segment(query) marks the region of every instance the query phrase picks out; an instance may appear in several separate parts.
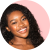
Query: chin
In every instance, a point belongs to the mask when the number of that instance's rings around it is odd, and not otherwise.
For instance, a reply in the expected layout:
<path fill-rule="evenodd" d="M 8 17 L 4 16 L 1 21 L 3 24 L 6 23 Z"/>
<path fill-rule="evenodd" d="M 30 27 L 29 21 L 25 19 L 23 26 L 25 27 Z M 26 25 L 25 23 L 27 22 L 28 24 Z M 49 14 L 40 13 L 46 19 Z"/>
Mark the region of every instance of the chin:
<path fill-rule="evenodd" d="M 29 35 L 25 35 L 21 36 L 21 38 L 27 38 L 28 36 Z"/>

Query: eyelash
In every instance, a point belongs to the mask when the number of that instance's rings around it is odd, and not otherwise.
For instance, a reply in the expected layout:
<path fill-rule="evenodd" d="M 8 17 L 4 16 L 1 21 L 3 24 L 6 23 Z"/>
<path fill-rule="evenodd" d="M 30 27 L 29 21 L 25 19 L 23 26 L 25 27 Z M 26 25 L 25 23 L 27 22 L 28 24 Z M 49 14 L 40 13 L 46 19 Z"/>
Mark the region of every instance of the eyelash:
<path fill-rule="evenodd" d="M 18 22 L 13 22 L 15 23 L 11 23 L 14 24 Z M 26 19 L 25 17 L 24 19 Z"/>
<path fill-rule="evenodd" d="M 23 19 L 21 20 L 23 20 L 27 19 L 25 18 Z"/>

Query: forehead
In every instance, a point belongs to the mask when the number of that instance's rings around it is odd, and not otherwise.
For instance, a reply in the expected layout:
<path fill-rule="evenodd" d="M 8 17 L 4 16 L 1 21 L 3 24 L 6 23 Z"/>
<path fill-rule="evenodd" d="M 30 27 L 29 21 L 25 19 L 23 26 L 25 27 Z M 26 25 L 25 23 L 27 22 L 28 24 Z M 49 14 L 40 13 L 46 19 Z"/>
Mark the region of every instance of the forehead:
<path fill-rule="evenodd" d="M 14 11 L 9 14 L 11 15 L 16 15 L 14 14 L 18 15 L 20 14 L 20 15 L 24 14 L 20 11 Z"/>
<path fill-rule="evenodd" d="M 22 17 L 24 15 L 21 11 L 15 11 L 11 12 L 8 16 L 7 14 L 8 18 L 9 19 L 19 18 Z"/>

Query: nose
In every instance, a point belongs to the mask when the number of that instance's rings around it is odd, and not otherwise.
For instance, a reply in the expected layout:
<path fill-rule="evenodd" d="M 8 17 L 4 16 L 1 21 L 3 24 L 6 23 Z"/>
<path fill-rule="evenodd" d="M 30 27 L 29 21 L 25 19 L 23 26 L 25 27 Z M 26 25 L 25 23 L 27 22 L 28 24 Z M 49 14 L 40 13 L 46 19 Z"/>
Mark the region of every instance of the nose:
<path fill-rule="evenodd" d="M 24 23 L 20 21 L 19 23 L 19 27 L 25 26 L 24 25 Z"/>

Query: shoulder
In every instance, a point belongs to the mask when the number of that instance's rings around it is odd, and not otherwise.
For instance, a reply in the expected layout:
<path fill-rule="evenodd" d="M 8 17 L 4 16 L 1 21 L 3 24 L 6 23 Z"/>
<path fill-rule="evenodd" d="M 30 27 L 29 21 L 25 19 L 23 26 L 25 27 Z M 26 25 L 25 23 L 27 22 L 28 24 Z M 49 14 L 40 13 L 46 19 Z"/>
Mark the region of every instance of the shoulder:
<path fill-rule="evenodd" d="M 31 47 L 32 49 L 35 48 L 32 44 Z"/>
<path fill-rule="evenodd" d="M 29 45 L 27 47 L 30 49 L 36 48 L 32 45 Z"/>

